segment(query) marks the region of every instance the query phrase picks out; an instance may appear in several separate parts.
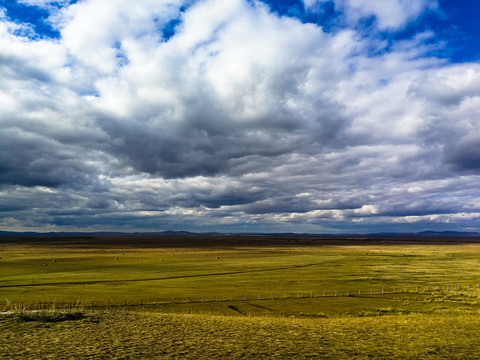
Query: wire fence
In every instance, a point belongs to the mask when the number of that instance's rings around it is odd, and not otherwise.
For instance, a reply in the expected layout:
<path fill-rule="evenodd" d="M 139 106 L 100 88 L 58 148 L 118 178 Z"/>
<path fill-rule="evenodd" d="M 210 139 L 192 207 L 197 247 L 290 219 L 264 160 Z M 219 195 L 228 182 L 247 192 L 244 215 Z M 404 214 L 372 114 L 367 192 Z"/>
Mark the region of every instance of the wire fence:
<path fill-rule="evenodd" d="M 474 290 L 480 290 L 480 283 L 459 283 L 452 285 L 446 284 L 385 287 L 375 287 L 359 289 L 339 290 L 301 291 L 284 291 L 280 292 L 252 291 L 227 295 L 224 292 L 220 295 L 202 295 L 188 296 L 166 297 L 127 299 L 110 299 L 100 298 L 93 300 L 80 299 L 69 301 L 62 300 L 58 301 L 18 302 L 5 300 L 3 306 L 3 310 L 15 309 L 30 310 L 38 310 L 56 308 L 65 308 L 70 309 L 78 307 L 92 307 L 149 306 L 185 304 L 196 304 L 220 302 L 246 302 L 251 301 L 304 299 L 333 298 L 349 297 L 362 298 L 385 296 L 410 295 L 449 294 L 466 295 L 465 291 Z M 480 296 L 472 291 L 470 295 Z"/>

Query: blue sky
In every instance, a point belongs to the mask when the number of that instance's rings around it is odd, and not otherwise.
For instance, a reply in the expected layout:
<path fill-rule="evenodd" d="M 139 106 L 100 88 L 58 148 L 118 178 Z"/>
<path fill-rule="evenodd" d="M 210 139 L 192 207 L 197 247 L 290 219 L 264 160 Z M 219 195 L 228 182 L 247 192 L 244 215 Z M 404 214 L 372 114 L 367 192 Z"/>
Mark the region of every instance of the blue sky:
<path fill-rule="evenodd" d="M 417 32 L 430 30 L 436 33 L 436 41 L 445 41 L 449 45 L 439 54 L 454 62 L 463 62 L 479 60 L 480 54 L 480 29 L 477 16 L 480 11 L 480 3 L 475 0 L 454 1 L 450 0 L 443 0 L 438 2 L 438 9 L 424 14 L 416 21 L 397 31 L 388 31 L 376 35 L 392 41 L 407 39 Z M 332 1 L 323 1 L 315 12 L 305 8 L 303 1 L 299 0 L 278 1 L 274 0 L 262 0 L 273 12 L 281 16 L 294 17 L 305 23 L 312 23 L 323 27 L 329 31 L 335 31 L 340 29 L 346 24 L 341 20 L 342 14 Z M 32 25 L 37 36 L 57 39 L 62 35 L 47 21 L 52 9 L 39 6 L 34 6 L 17 1 L 7 0 L 0 0 L 0 6 L 6 9 L 7 15 L 11 20 Z M 174 32 L 174 27 L 179 23 L 179 19 L 174 19 L 165 29 L 167 36 L 172 36 Z M 66 4 L 63 2 L 50 2 L 51 7 L 60 8 Z M 372 26 L 367 24 L 364 31 L 367 35 Z M 72 4 L 78 2 L 72 0 L 67 3 Z M 358 24 L 357 29 L 364 25 L 366 24 Z"/>
<path fill-rule="evenodd" d="M 274 1 L 233 0 L 103 1 L 0 0 L 0 229 L 18 231 L 141 231 L 176 230 L 242 232 L 372 232 L 442 230 L 480 231 L 480 30 L 476 23 L 480 5 L 477 1 L 332 0 Z"/>

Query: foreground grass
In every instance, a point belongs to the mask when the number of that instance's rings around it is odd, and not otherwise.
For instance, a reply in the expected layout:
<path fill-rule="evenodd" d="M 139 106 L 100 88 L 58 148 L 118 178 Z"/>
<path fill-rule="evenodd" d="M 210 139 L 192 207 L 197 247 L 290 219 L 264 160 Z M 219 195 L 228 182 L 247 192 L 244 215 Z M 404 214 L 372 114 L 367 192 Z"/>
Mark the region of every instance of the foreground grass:
<path fill-rule="evenodd" d="M 443 313 L 373 316 L 360 317 L 350 316 L 335 318 L 282 318 L 258 316 L 225 316 L 186 314 L 168 314 L 152 313 L 144 310 L 130 311 L 97 311 L 86 312 L 84 318 L 73 321 L 51 322 L 20 322 L 10 314 L 0 314 L 0 358 L 5 359 L 173 359 L 259 359 L 264 358 L 275 359 L 296 358 L 358 359 L 377 358 L 400 359 L 480 359 L 480 345 L 477 340 L 480 336 L 480 317 L 478 311 L 463 311 Z"/>

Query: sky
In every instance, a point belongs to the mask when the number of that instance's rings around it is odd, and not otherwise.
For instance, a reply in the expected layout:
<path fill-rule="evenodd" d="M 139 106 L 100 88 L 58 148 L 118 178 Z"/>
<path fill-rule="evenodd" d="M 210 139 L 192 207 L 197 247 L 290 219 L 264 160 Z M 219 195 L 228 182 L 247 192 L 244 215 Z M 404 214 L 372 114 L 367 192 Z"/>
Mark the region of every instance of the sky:
<path fill-rule="evenodd" d="M 445 231 L 480 231 L 480 28 L 478 24 L 480 1 L 474 0 L 109 0 L 0 0 L 0 231 L 105 231 L 144 232 L 170 230 L 238 233 L 251 232 L 346 233 Z"/>

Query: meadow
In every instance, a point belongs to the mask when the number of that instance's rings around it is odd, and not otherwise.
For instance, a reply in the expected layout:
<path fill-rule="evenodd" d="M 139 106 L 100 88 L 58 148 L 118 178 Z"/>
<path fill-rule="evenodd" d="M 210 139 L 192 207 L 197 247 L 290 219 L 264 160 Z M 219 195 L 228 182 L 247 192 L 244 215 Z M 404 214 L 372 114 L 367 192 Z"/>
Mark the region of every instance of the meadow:
<path fill-rule="evenodd" d="M 435 239 L 318 239 L 307 238 L 227 237 L 189 238 L 96 236 L 80 238 L 1 238 L 0 246 L 0 358 L 24 359 L 29 358 L 149 359 L 156 358 L 252 358 L 480 358 L 480 347 L 476 341 L 480 332 L 480 245 L 475 241 Z"/>

